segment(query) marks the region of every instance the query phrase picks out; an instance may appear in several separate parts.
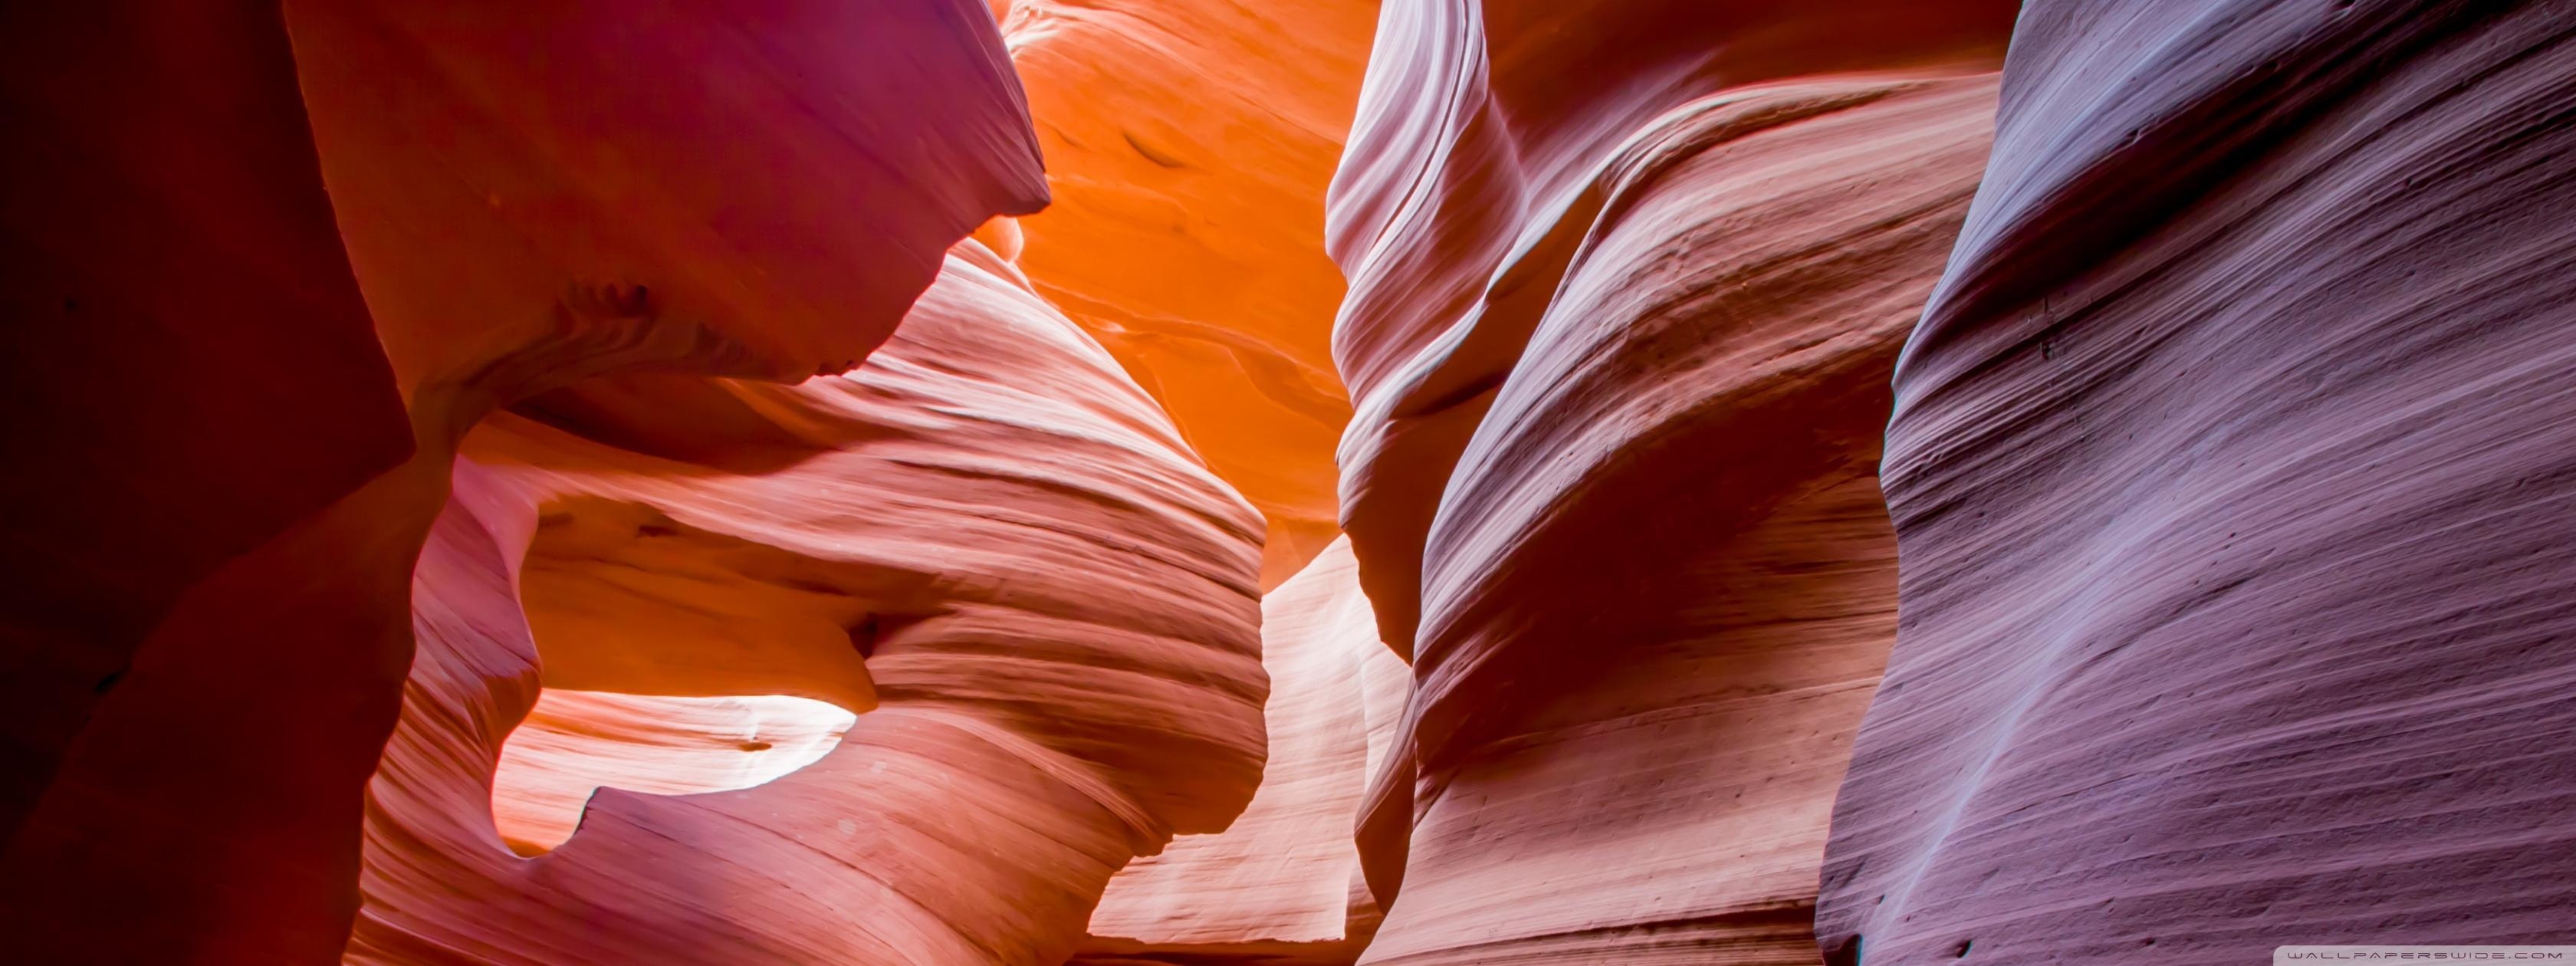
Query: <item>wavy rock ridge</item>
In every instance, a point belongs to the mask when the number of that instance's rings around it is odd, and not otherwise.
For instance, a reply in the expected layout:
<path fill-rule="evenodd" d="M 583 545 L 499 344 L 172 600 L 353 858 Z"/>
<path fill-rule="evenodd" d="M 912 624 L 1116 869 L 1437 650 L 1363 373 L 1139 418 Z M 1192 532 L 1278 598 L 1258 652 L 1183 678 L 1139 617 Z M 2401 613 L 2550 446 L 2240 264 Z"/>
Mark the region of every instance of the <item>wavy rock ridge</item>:
<path fill-rule="evenodd" d="M 2281 943 L 2561 942 L 2576 898 L 2576 603 L 2576 307 L 2576 0 L 1622 0 L 726 0 L 203 4 L 122 0 L 0 10 L 6 393 L 0 536 L 21 563 L 0 596 L 0 937 L 41 963 L 792 964 L 2139 963 L 2254 960 Z"/>
<path fill-rule="evenodd" d="M 1157 410 L 1089 339 L 1031 295 L 1008 266 L 969 242 L 889 345 L 847 378 L 726 388 L 808 447 L 775 471 L 749 476 L 601 443 L 527 420 L 496 416 L 468 439 L 455 494 L 415 582 L 420 641 L 404 714 L 372 791 L 363 910 L 349 962 L 849 962 L 1054 963 L 1072 953 L 1093 900 L 1130 855 L 1156 851 L 1174 831 L 1215 832 L 1231 819 L 1260 772 L 1262 679 L 1253 629 L 1257 518 L 1191 460 Z M 586 687 L 650 694 L 805 693 L 857 714 L 837 744 L 810 766 L 750 789 L 673 797 L 602 790 L 566 843 L 533 860 L 505 848 L 487 806 L 502 738 L 560 672 Z M 684 625 L 686 613 L 740 608 L 769 618 Z M 738 452 L 748 440 L 699 437 L 697 448 Z M 735 678 L 705 673 L 708 655 L 724 654 Z"/>
<path fill-rule="evenodd" d="M 486 414 L 610 372 L 652 370 L 792 378 L 849 367 L 887 336 L 954 241 L 994 214 L 1031 211 L 1046 198 L 1018 90 L 985 7 L 956 0 L 899 0 L 856 8 L 807 4 L 414 4 L 389 2 L 220 11 L 145 2 L 12 12 L 10 96 L 53 132 L 58 149 L 33 158 L 51 210 L 99 231 L 60 242 L 11 229 L 44 277 L 10 285 L 68 308 L 95 306 L 107 321 L 91 335 L 46 338 L 66 375 L 27 382 L 67 405 L 118 381 L 64 382 L 191 345 L 217 319 L 264 331 L 201 357 L 210 364 L 258 352 L 273 333 L 294 344 L 237 370 L 256 387 L 197 409 L 197 391 L 149 390 L 99 413 L 195 410 L 169 427 L 207 426 L 246 448 L 183 443 L 176 468 L 202 470 L 219 524 L 190 528 L 197 511 L 156 511 L 101 524 L 105 535 L 170 524 L 180 547 L 160 564 L 65 572 L 66 606 L 29 609 L 43 629 L 11 652 L 46 699 L 13 707 L 12 740 L 31 768 L 0 864 L 0 921 L 23 954 L 51 962 L 323 963 L 339 957 L 357 909 L 362 794 L 398 714 L 412 649 L 410 584 L 447 493 L 455 442 Z M 9 525 L 43 547 L 112 506 L 113 487 L 74 500 L 58 522 Z M 44 437 L 71 468 L 100 465 L 115 441 Z M 162 494 L 174 474 L 157 468 L 105 475 Z M 293 482 L 229 504 L 226 489 L 307 470 Z M 76 621 L 77 608 L 131 603 L 133 619 Z M 170 166 L 192 144 L 203 166 Z M 894 43 L 904 56 L 853 56 Z"/>
<path fill-rule="evenodd" d="M 1361 963 L 1813 962 L 1809 915 L 1831 799 L 1848 743 L 1893 633 L 1894 550 L 1873 480 L 1889 369 L 1954 237 L 1984 156 L 2008 4 L 1636 4 L 1609 13 L 1538 3 L 1388 3 L 1360 112 L 1334 192 L 1330 239 L 1352 282 L 1334 344 L 1358 411 L 1341 449 L 1343 517 L 1386 642 L 1412 657 L 1415 689 L 1388 765 L 1375 776 L 1361 833 L 1368 883 L 1388 915 Z"/>
<path fill-rule="evenodd" d="M 2576 129 L 2576 4 L 2042 1 L 2024 10 L 2006 70 L 1996 150 L 1958 249 L 1898 371 L 1884 482 L 1903 555 L 1901 634 L 1837 804 L 1817 929 L 1842 962 L 2136 963 L 2257 960 L 2282 943 L 2564 943 L 2576 898 L 2576 827 L 2571 826 L 2576 638 L 2576 396 L 2566 391 L 2576 332 Z"/>

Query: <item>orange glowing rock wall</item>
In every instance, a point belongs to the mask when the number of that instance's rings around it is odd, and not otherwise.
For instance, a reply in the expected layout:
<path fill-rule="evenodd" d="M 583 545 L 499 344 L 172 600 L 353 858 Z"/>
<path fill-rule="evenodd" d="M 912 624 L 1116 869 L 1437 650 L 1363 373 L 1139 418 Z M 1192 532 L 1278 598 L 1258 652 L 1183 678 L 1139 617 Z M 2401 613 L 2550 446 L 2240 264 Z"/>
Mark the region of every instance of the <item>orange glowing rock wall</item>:
<path fill-rule="evenodd" d="M 1218 832 L 1241 809 L 1261 774 L 1264 692 L 1256 625 L 1257 516 L 1192 460 L 1157 408 L 1086 335 L 1037 299 L 1006 263 L 968 242 L 891 342 L 852 374 L 795 385 L 718 384 L 746 410 L 739 422 L 669 427 L 652 439 L 601 431 L 595 422 L 496 416 L 467 440 L 455 491 L 415 583 L 420 644 L 402 719 L 371 792 L 363 909 L 349 962 L 1055 963 L 1074 951 L 1092 902 L 1129 856 L 1158 850 L 1174 832 Z M 744 790 L 670 797 L 602 789 L 567 842 L 532 860 L 507 848 L 489 805 L 503 740 L 565 666 L 583 686 L 628 694 L 801 694 L 857 714 L 834 747 L 809 766 Z M 728 612 L 749 604 L 775 621 L 678 625 L 688 611 Z M 703 673 L 710 653 L 761 672 L 727 677 Z"/>
<path fill-rule="evenodd" d="M 1055 200 L 1044 212 L 1017 221 L 1018 260 L 1044 295 L 1101 341 L 1168 411 L 1192 447 L 1269 519 L 1264 587 L 1285 580 L 1337 533 L 1332 452 L 1351 409 L 1330 361 L 1329 336 L 1343 281 L 1323 249 L 1323 197 L 1353 111 L 1376 15 L 1375 0 L 1285 0 L 1269 4 L 1206 0 L 996 0 L 1007 42 L 1025 86 Z"/>
<path fill-rule="evenodd" d="M 591 391 L 560 388 L 601 373 L 649 369 L 791 378 L 852 366 L 888 334 L 954 241 L 994 214 L 1033 211 L 1046 198 L 1024 107 L 986 6 L 971 1 L 469 4 L 388 2 L 216 11 L 144 1 L 10 12 L 10 92 L 57 146 L 27 159 L 42 208 L 13 187 L 10 237 L 45 284 L 10 284 L 63 314 L 95 313 L 91 334 L 38 336 L 57 374 L 25 383 L 74 412 L 98 389 L 165 371 L 186 389 L 148 388 L 95 412 L 114 429 L 96 440 L 39 435 L 91 495 L 41 510 L 58 522 L 9 525 L 42 548 L 130 488 L 151 488 L 101 531 L 100 550 L 164 562 L 58 572 L 65 607 L 11 612 L 76 617 L 75 606 L 124 616 L 44 624 L 11 650 L 44 690 L 10 732 L 34 785 L 11 788 L 12 832 L 0 870 L 0 920 L 17 953 L 45 962 L 314 963 L 339 956 L 356 910 L 362 794 L 398 712 L 411 649 L 411 578 L 448 489 L 452 446 L 484 414 L 545 394 L 552 410 L 582 410 Z M 145 415 L 187 413 L 150 431 L 195 439 L 117 449 Z M 136 525 L 162 527 L 168 555 L 131 546 Z M 366 354 L 351 278 L 383 356 Z M 166 496 L 186 479 L 192 511 Z"/>
<path fill-rule="evenodd" d="M 1386 5 L 1363 99 L 1331 203 L 1331 245 L 1352 283 L 1334 342 L 1357 412 L 1340 450 L 1344 519 L 1386 643 L 1412 655 L 1415 689 L 1392 754 L 1374 779 L 1360 836 L 1368 885 L 1389 910 L 1364 963 L 1816 962 L 1810 920 L 1828 813 L 1850 742 L 1894 632 L 1894 544 L 1874 480 L 1890 368 L 1952 244 L 1986 153 L 2010 3 L 1653 3 L 1612 5 L 1414 0 Z"/>

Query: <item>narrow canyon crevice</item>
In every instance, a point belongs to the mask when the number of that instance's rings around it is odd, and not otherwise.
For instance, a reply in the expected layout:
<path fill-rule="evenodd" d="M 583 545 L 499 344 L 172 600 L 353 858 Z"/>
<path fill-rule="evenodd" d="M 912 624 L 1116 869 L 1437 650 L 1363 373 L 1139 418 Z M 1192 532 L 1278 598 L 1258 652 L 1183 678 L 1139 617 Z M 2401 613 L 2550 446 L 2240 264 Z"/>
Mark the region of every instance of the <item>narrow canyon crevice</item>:
<path fill-rule="evenodd" d="M 1377 966 L 2236 962 L 2302 943 L 2576 943 L 2576 651 L 2576 308 L 2576 2 L 2408 0 L 620 0 L 105 1 L 0 12 L 6 394 L 0 647 L 0 943 L 31 963 L 430 966 Z"/>

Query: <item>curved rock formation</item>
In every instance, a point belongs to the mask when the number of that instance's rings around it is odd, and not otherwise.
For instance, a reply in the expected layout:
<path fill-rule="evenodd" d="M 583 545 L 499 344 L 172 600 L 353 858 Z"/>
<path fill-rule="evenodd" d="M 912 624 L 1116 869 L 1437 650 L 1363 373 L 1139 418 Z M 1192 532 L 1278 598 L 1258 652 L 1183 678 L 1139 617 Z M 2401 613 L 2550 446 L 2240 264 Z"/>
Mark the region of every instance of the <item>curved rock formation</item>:
<path fill-rule="evenodd" d="M 1837 806 L 1817 927 L 1839 963 L 2250 962 L 2279 944 L 2566 942 L 2576 899 L 2576 706 L 2566 696 L 2576 674 L 2576 430 L 2576 166 L 2576 5 L 2564 3 L 2039 0 L 2024 12 L 2007 69 L 1995 154 L 1955 257 L 1898 372 L 1884 483 L 1903 551 L 1903 629 Z"/>
<path fill-rule="evenodd" d="M 419 641 L 402 718 L 371 790 L 363 909 L 347 961 L 363 963 L 1055 963 L 1072 952 L 1099 891 L 1129 856 L 1157 851 L 1173 832 L 1216 832 L 1241 809 L 1261 773 L 1263 680 L 1255 628 L 1259 522 L 1251 510 L 1195 462 L 1151 402 L 1087 336 L 1035 298 L 1004 262 L 968 242 L 888 346 L 846 379 L 720 386 L 756 416 L 731 425 L 661 425 L 648 443 L 554 414 L 551 423 L 497 415 L 467 441 L 452 499 L 414 581 Z M 602 789 L 567 842 L 532 860 L 507 848 L 487 806 L 504 737 L 559 675 L 584 687 L 669 695 L 799 690 L 858 714 L 836 746 L 809 767 L 743 791 L 665 797 Z M 783 437 L 794 444 L 763 474 L 662 454 L 756 450 Z M 750 612 L 768 620 L 687 618 Z M 706 674 L 711 653 L 735 673 Z"/>
<path fill-rule="evenodd" d="M 985 6 L 964 0 L 529 5 L 388 2 L 290 5 L 287 16 L 208 13 L 144 1 L 29 17 L 12 83 L 66 139 L 38 164 L 84 169 L 59 184 L 97 203 L 99 233 L 43 244 L 81 292 L 44 298 L 99 307 L 118 322 L 68 344 L 64 373 L 132 372 L 249 313 L 239 351 L 297 342 L 238 370 L 246 377 L 313 365 L 205 408 L 210 430 L 275 414 L 279 432 L 245 431 L 245 449 L 214 460 L 193 440 L 165 467 L 110 448 L 124 437 L 75 442 L 71 470 L 135 460 L 162 494 L 184 473 L 205 469 L 210 502 L 281 473 L 306 475 L 237 504 L 245 514 L 195 533 L 186 514 L 140 513 L 136 523 L 173 525 L 170 563 L 77 576 L 76 607 L 133 606 L 97 634 L 30 641 L 48 681 L 95 681 L 88 700 L 47 698 L 27 746 L 65 750 L 0 862 L 0 914 L 18 952 L 50 962 L 327 962 L 339 955 L 356 908 L 361 794 L 396 714 L 412 643 L 405 614 L 415 562 L 445 496 L 454 441 L 487 412 L 597 374 L 640 367 L 798 377 L 851 364 L 887 335 L 951 243 L 994 214 L 1032 211 L 1045 197 L 1023 107 Z M 391 370 L 358 352 L 348 283 L 351 268 Z M 195 392 L 136 391 L 137 410 L 191 403 Z M 400 467 L 403 427 L 390 400 L 407 405 L 414 451 Z M 338 234 L 318 222 L 317 161 Z M 125 663 L 131 633 L 161 617 Z"/>
<path fill-rule="evenodd" d="M 1359 117 L 1332 199 L 1331 243 L 1352 280 L 1335 347 L 1358 410 L 1341 450 L 1345 521 L 1386 642 L 1413 656 L 1416 688 L 1394 750 L 1373 784 L 1360 837 L 1369 886 L 1389 911 L 1362 963 L 1814 961 L 1807 912 L 1842 756 L 1893 633 L 1893 549 L 1873 485 L 1888 371 L 1952 241 L 1986 151 L 1998 55 L 2011 4 L 1635 3 L 1610 11 L 1557 4 L 1422 0 L 1387 5 Z"/>
<path fill-rule="evenodd" d="M 784 695 L 708 697 L 652 696 L 547 688 L 503 744 L 493 775 L 492 811 L 497 833 L 512 850 L 524 856 L 547 852 L 571 837 L 590 798 L 601 787 L 660 795 L 678 795 L 755 787 L 814 763 L 836 746 L 855 719 L 851 712 L 828 703 Z"/>
<path fill-rule="evenodd" d="M 0 937 L 42 963 L 1347 965 L 2241 961 L 2283 943 L 2559 941 L 2576 898 L 2576 601 L 2576 0 L 1282 0 L 466 0 L 212 5 L 119 0 L 0 11 L 8 419 L 0 533 L 18 565 L 0 594 Z"/>
<path fill-rule="evenodd" d="M 1269 751 L 1259 787 L 1243 813 L 1220 834 L 1180 837 L 1158 856 L 1137 859 L 1112 879 L 1090 921 L 1091 939 L 1077 962 L 1091 964 L 1172 962 L 1292 964 L 1353 962 L 1375 926 L 1376 910 L 1362 881 L 1351 833 L 1367 778 L 1386 753 L 1409 686 L 1409 670 L 1381 644 L 1346 540 L 1335 540 L 1295 576 L 1262 597 L 1262 660 L 1272 682 L 1264 715 Z"/>
<path fill-rule="evenodd" d="M 643 365 L 788 380 L 849 369 L 888 334 L 939 270 L 943 250 L 994 214 L 1028 214 L 1047 198 L 1017 87 L 980 5 L 961 0 L 915 0 L 855 6 L 792 0 L 665 0 L 647 7 L 594 1 L 544 9 L 422 2 L 290 4 L 289 21 L 327 183 L 381 339 L 417 409 L 427 397 L 501 395 L 507 403 L 606 369 Z"/>
<path fill-rule="evenodd" d="M 1336 535 L 1332 452 L 1351 409 L 1331 362 L 1328 336 L 1343 282 L 1323 250 L 1323 198 L 1356 101 L 1376 11 L 1376 0 L 1290 0 L 1256 4 L 1218 0 L 994 0 L 1039 133 L 1055 204 L 1018 224 L 1026 239 L 1019 260 L 1042 294 L 1091 332 L 1168 411 L 1192 447 L 1269 519 L 1264 588 L 1285 580 Z"/>

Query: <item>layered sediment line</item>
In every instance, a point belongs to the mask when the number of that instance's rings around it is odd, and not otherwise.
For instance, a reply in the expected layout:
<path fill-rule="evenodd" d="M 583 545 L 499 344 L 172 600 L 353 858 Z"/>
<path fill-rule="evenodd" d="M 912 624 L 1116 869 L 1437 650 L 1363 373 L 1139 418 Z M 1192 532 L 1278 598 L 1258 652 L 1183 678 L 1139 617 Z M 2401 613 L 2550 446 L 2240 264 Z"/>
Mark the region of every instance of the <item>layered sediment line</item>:
<path fill-rule="evenodd" d="M 905 0 L 854 7 L 801 2 L 517 5 L 384 2 L 218 14 L 140 1 L 13 16 L 12 42 L 30 49 L 9 84 L 63 139 L 37 162 L 78 176 L 26 184 L 114 216 L 83 242 L 44 245 L 47 271 L 82 286 L 46 301 L 102 308 L 114 323 L 59 345 L 61 371 L 194 384 L 208 374 L 143 375 L 141 359 L 214 366 L 242 353 L 189 354 L 209 338 L 236 338 L 243 353 L 293 343 L 238 370 L 257 385 L 199 407 L 198 392 L 137 392 L 144 409 L 186 408 L 250 446 L 234 455 L 192 439 L 176 461 L 77 440 L 73 467 L 113 461 L 143 470 L 97 475 L 206 500 L 209 527 L 163 510 L 130 519 L 170 529 L 170 564 L 61 574 L 77 606 L 133 615 L 29 637 L 25 654 L 58 696 L 32 705 L 25 749 L 40 767 L 0 864 L 0 921 L 25 954 L 54 962 L 324 963 L 339 957 L 357 908 L 361 807 L 412 664 L 412 576 L 447 495 L 455 443 L 487 414 L 615 372 L 660 371 L 792 379 L 849 368 L 885 339 L 953 243 L 994 214 L 1033 211 L 1046 197 L 1026 111 L 986 8 L 968 0 Z M 373 330 L 353 332 L 352 280 Z"/>
<path fill-rule="evenodd" d="M 1985 155 L 2008 4 L 1638 4 L 1609 11 L 1514 3 L 1390 3 L 1331 208 L 1333 251 L 1352 279 L 1334 345 L 1357 412 L 1341 448 L 1343 518 L 1386 642 L 1412 658 L 1415 690 L 1386 766 L 1375 774 L 1360 834 L 1367 881 L 1388 914 L 1361 963 L 1576 962 L 1813 962 L 1808 920 L 1835 782 L 1894 630 L 1894 546 L 1874 484 L 1889 371 L 1957 233 Z"/>
<path fill-rule="evenodd" d="M 1194 461 L 1150 401 L 1087 336 L 1032 295 L 1006 264 L 969 241 L 888 345 L 848 377 L 727 388 L 805 447 L 772 471 L 752 476 L 622 448 L 517 416 L 495 416 L 467 440 L 453 496 L 414 583 L 420 648 L 399 726 L 370 792 L 364 898 L 349 962 L 696 963 L 906 962 L 1044 964 L 1069 956 L 1109 875 L 1179 832 L 1217 832 L 1241 809 L 1261 775 L 1263 678 L 1256 625 L 1257 516 Z M 835 746 L 810 765 L 750 789 L 672 796 L 601 789 L 566 842 L 533 859 L 507 848 L 487 806 L 504 737 L 567 664 L 585 685 L 667 694 L 802 693 L 856 714 Z M 695 664 L 718 654 L 767 676 L 709 676 Z M 753 442 L 726 428 L 698 428 L 698 449 Z M 747 606 L 764 619 L 685 623 L 690 612 L 725 614 Z"/>
<path fill-rule="evenodd" d="M 1995 152 L 1954 259 L 1899 369 L 1883 479 L 1901 550 L 1903 628 L 1837 803 L 1817 927 L 1837 963 L 1967 959 L 1993 963 L 2243 961 L 2288 943 L 2564 942 L 2576 875 L 2574 705 L 2564 699 L 2576 670 L 2576 396 L 2566 391 L 2576 332 L 2576 130 L 2576 6 L 2564 3 L 2042 2 L 2024 10 L 2006 71 Z"/>

